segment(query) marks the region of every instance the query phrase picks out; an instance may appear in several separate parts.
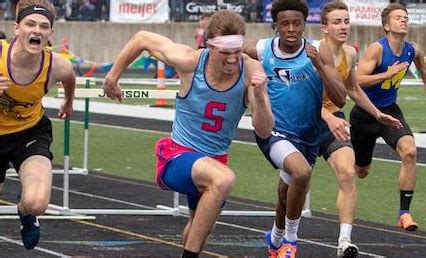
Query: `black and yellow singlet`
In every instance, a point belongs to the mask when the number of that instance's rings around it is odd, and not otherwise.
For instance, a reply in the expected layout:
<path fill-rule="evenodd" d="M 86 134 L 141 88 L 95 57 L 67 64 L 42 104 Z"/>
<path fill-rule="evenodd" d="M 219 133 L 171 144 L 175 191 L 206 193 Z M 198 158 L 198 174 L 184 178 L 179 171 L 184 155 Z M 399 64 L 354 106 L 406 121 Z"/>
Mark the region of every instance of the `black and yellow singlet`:
<path fill-rule="evenodd" d="M 52 54 L 50 50 L 46 49 L 43 49 L 41 61 L 39 65 L 39 70 L 33 81 L 27 84 L 23 85 L 16 83 L 10 71 L 11 67 L 11 53 L 15 40 L 14 38 L 10 43 L 10 44 L 4 40 L 0 40 L 0 51 L 1 55 L 0 64 L 0 75 L 10 78 L 12 84 L 7 90 L 0 95 L 0 135 L 5 135 L 21 131 L 30 128 L 38 123 L 43 115 L 44 111 L 41 103 L 42 97 L 48 92 L 48 81 L 50 74 L 52 59 Z"/>
<path fill-rule="evenodd" d="M 339 64 L 335 66 L 341 79 L 345 86 L 346 86 L 346 82 L 349 76 L 350 69 L 348 65 L 346 52 L 342 46 L 341 53 L 342 57 Z M 323 97 L 322 106 L 332 113 L 334 113 L 340 110 L 340 108 L 335 105 L 330 99 L 325 91 L 324 92 Z"/>

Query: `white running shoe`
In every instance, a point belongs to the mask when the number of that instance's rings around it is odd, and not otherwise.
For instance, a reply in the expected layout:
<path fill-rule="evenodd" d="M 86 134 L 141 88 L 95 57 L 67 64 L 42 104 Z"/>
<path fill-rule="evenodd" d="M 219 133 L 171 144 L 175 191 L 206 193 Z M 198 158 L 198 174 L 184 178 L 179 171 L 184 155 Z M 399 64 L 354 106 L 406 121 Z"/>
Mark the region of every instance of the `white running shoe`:
<path fill-rule="evenodd" d="M 339 242 L 337 250 L 337 256 L 339 257 L 350 258 L 357 257 L 358 253 L 358 247 L 354 244 L 353 244 L 349 238 L 345 237 L 341 239 L 339 239 Z"/>

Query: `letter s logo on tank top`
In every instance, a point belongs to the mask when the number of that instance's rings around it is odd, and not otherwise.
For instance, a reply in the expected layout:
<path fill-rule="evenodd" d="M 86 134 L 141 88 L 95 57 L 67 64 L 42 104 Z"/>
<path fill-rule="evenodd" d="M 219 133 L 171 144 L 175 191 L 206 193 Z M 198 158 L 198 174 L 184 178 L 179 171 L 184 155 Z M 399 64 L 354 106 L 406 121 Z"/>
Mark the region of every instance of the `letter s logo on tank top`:
<path fill-rule="evenodd" d="M 206 104 L 205 111 L 205 117 L 213 121 L 213 124 L 203 122 L 201 128 L 206 131 L 217 132 L 222 128 L 223 118 L 223 117 L 216 115 L 212 114 L 215 109 L 222 112 L 226 110 L 226 103 L 216 102 L 210 102 Z"/>

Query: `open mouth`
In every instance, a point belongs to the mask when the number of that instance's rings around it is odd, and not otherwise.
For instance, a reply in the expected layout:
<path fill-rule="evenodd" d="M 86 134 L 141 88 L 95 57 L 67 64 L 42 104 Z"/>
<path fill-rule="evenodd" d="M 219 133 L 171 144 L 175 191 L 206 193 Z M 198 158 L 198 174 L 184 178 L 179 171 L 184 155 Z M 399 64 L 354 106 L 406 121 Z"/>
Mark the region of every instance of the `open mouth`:
<path fill-rule="evenodd" d="M 31 37 L 29 41 L 30 45 L 39 46 L 41 43 L 41 39 L 37 37 Z"/>

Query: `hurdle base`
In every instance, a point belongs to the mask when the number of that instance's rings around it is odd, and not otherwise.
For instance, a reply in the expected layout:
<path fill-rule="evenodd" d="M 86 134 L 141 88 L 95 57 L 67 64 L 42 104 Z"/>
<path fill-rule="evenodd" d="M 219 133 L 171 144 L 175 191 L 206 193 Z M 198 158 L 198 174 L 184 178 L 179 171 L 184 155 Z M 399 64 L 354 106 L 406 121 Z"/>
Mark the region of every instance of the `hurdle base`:
<path fill-rule="evenodd" d="M 74 167 L 69 170 L 69 174 L 76 175 L 88 175 L 88 169 L 84 168 L 83 168 Z M 9 177 L 17 177 L 18 175 L 15 169 L 13 168 L 11 168 L 6 171 L 6 176 Z M 62 169 L 52 169 L 52 174 L 64 174 L 64 170 Z"/>
<path fill-rule="evenodd" d="M 88 220 L 93 220 L 97 218 L 93 216 L 86 216 L 88 215 L 74 213 L 71 211 L 62 207 L 55 205 L 49 204 L 48 208 L 45 213 L 45 215 L 37 216 L 37 218 L 42 219 L 47 219 L 51 220 L 56 219 L 67 219 Z M 15 205 L 0 205 L 0 219 L 10 219 L 12 220 L 19 219 L 19 216 L 17 214 L 17 206 Z"/>

